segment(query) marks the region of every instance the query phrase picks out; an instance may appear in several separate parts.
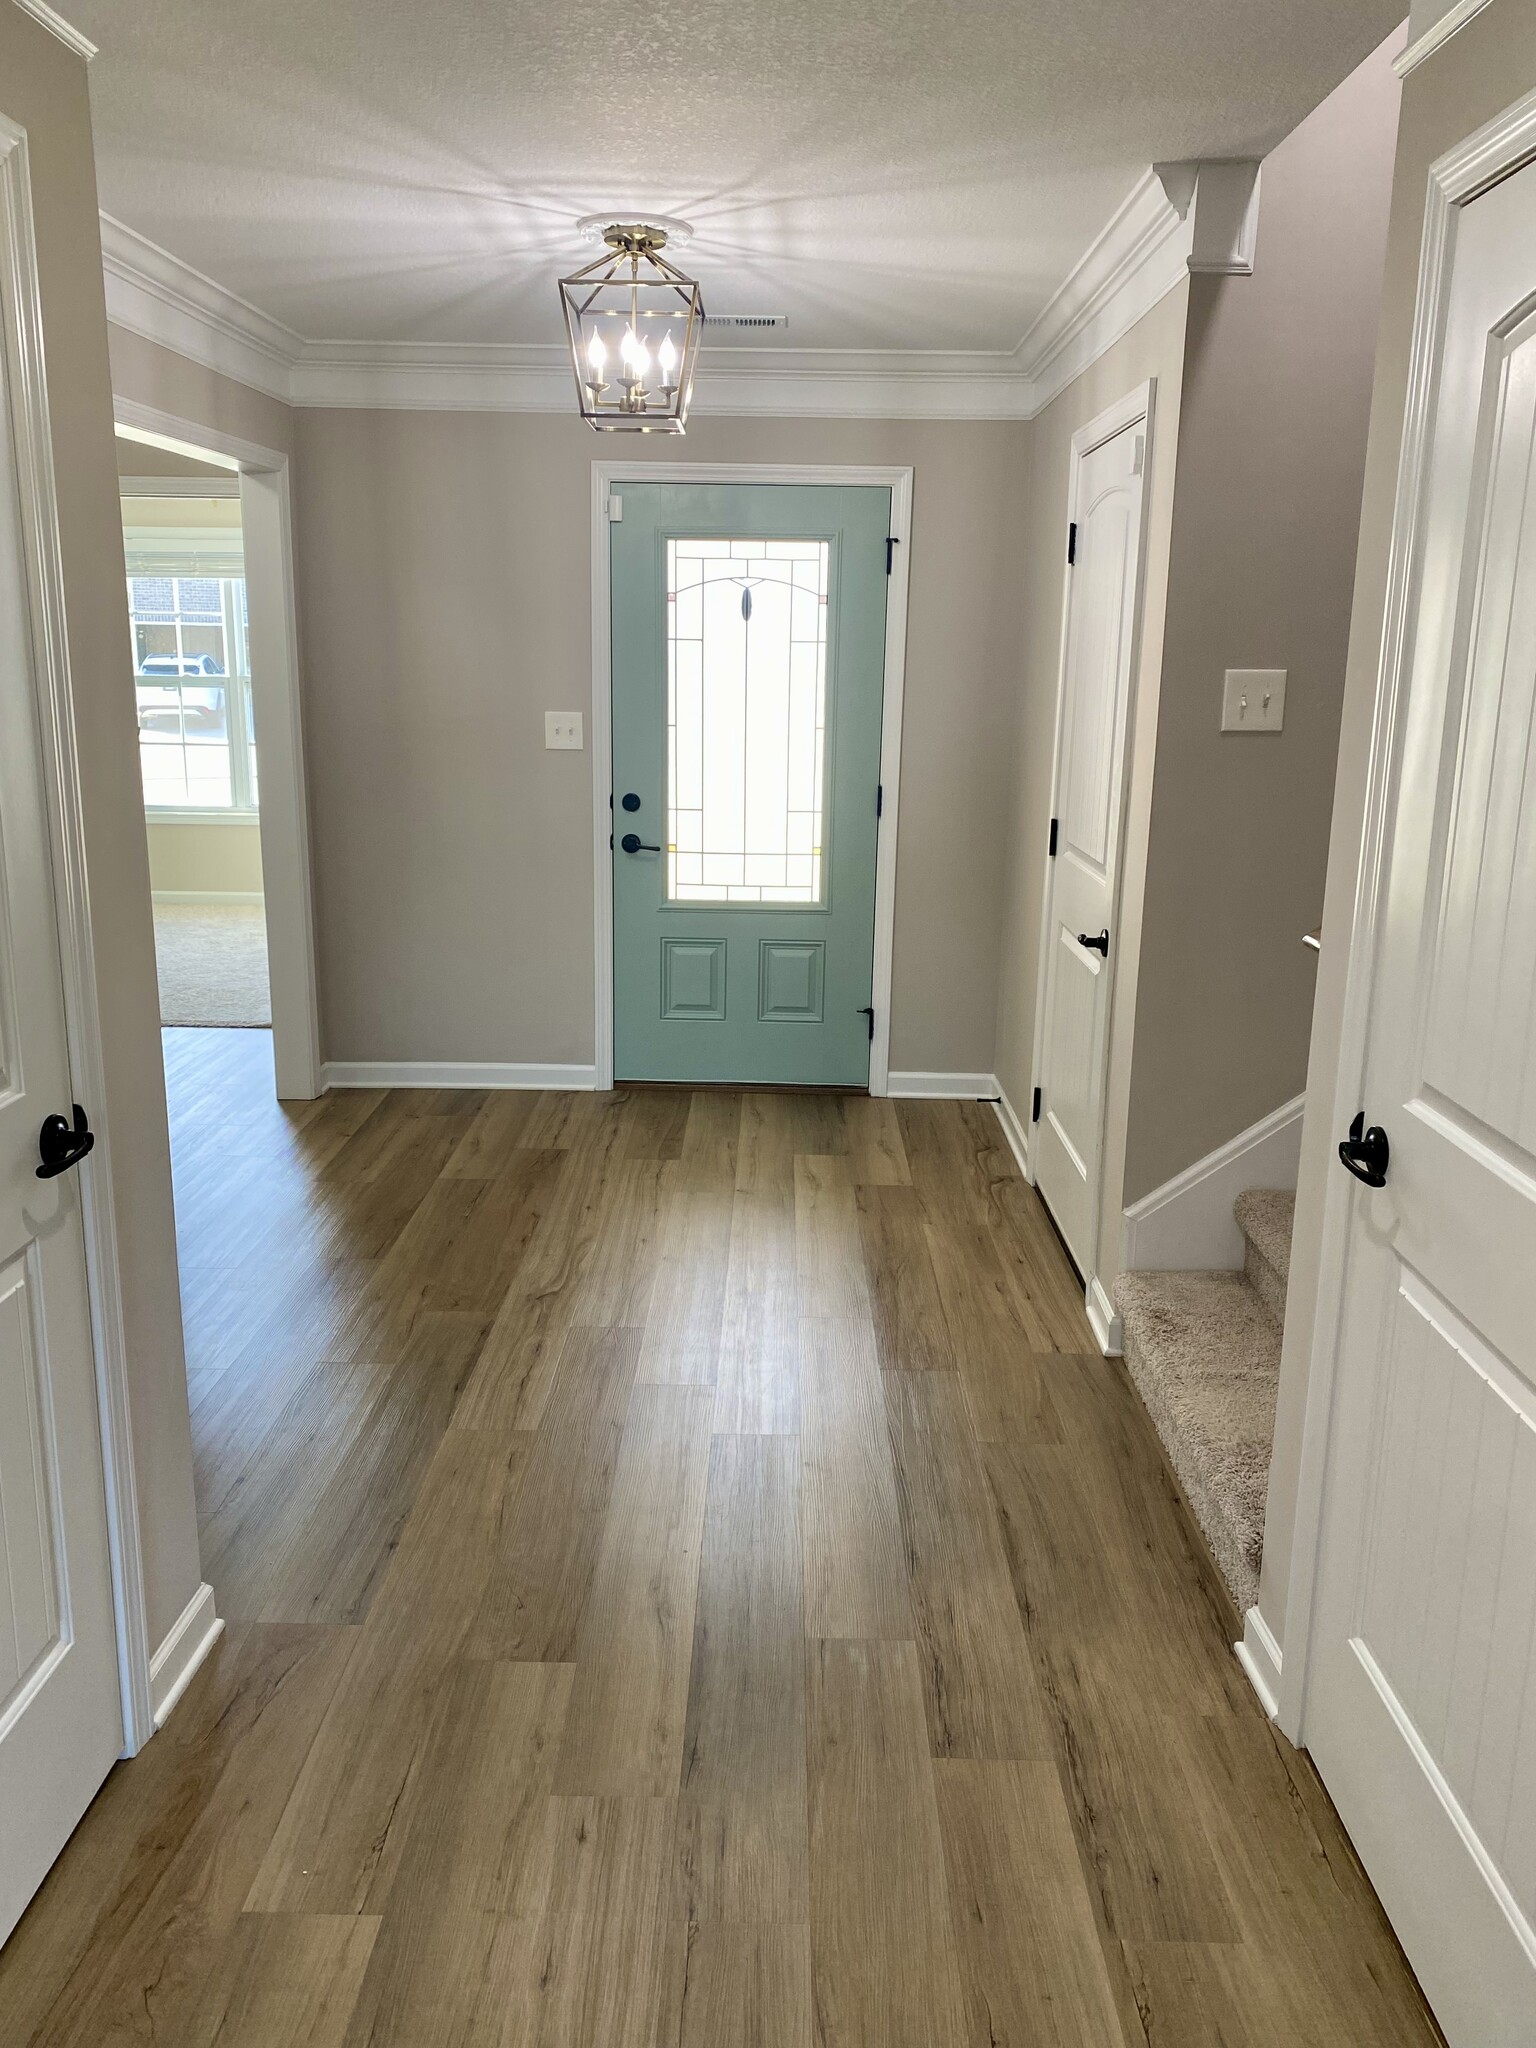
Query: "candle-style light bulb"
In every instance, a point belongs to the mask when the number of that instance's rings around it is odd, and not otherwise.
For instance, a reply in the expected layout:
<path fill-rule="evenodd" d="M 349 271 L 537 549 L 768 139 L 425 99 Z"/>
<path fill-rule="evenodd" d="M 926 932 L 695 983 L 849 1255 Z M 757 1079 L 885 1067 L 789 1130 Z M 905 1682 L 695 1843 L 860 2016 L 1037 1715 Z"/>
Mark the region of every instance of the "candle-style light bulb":
<path fill-rule="evenodd" d="M 659 348 L 657 358 L 663 390 L 670 392 L 676 388 L 676 381 L 673 373 L 677 362 L 677 353 L 669 330 L 664 336 Z"/>
<path fill-rule="evenodd" d="M 606 351 L 600 333 L 594 328 L 589 342 L 587 354 L 594 380 L 599 383 L 603 382 L 606 363 Z"/>

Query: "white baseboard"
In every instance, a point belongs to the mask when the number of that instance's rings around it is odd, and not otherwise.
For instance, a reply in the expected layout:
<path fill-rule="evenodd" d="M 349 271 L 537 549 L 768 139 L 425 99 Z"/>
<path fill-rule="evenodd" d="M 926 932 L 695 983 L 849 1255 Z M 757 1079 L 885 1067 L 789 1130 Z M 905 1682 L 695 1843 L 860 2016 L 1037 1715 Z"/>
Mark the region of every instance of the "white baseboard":
<path fill-rule="evenodd" d="M 151 897 L 154 903 L 191 905 L 242 904 L 262 904 L 265 900 L 263 891 L 188 891 L 154 890 Z"/>
<path fill-rule="evenodd" d="M 887 1095 L 894 1098 L 931 1099 L 991 1100 L 1000 1096 L 999 1083 L 994 1075 L 950 1072 L 893 1071 L 888 1074 Z"/>
<path fill-rule="evenodd" d="M 1105 1356 L 1122 1356 L 1122 1324 L 1119 1314 L 1096 1274 L 1088 1280 L 1085 1295 L 1085 1307 L 1089 1322 Z"/>
<path fill-rule="evenodd" d="M 1236 1654 L 1270 1718 L 1274 1719 L 1278 1716 L 1282 1658 L 1281 1648 L 1256 1605 L 1245 1613 L 1243 1639 L 1234 1646 Z"/>
<path fill-rule="evenodd" d="M 1304 1097 L 1296 1097 L 1124 1211 L 1121 1270 L 1238 1270 L 1243 1266 L 1244 1240 L 1232 1214 L 1237 1195 L 1251 1188 L 1294 1188 L 1297 1184 Z"/>
<path fill-rule="evenodd" d="M 326 1062 L 321 1070 L 324 1088 L 411 1088 L 520 1089 L 590 1091 L 596 1086 L 594 1065 L 551 1065 L 504 1062 Z"/>
<path fill-rule="evenodd" d="M 1030 1130 L 1019 1117 L 1005 1093 L 1000 1088 L 994 1106 L 999 1121 L 1024 1179 L 1032 1184 L 1033 1180 L 1030 1161 Z"/>
<path fill-rule="evenodd" d="M 224 1622 L 216 1615 L 213 1589 L 206 1582 L 201 1584 L 151 1659 L 150 1672 L 152 1706 L 156 1729 L 163 1726 L 200 1666 L 224 1630 Z"/>

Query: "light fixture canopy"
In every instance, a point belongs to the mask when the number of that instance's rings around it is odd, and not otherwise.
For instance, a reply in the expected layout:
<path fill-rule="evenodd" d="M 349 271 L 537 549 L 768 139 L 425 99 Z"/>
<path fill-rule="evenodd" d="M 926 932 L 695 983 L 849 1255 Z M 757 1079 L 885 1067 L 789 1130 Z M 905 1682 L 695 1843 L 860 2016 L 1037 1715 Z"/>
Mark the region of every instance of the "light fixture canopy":
<path fill-rule="evenodd" d="M 581 416 L 598 431 L 684 433 L 703 322 L 702 288 L 661 253 L 679 224 L 613 222 L 602 230 L 605 253 L 558 284 L 571 348 Z"/>

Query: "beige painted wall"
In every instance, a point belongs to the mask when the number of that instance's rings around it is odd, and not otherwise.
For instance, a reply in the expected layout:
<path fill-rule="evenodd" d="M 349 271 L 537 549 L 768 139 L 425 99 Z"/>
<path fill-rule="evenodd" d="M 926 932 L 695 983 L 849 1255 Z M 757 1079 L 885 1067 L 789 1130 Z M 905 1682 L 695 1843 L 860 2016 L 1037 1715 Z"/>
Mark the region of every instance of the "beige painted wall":
<path fill-rule="evenodd" d="M 1163 618 L 1179 433 L 1180 392 L 1189 288 L 1186 280 L 1169 293 L 1029 425 L 1030 449 L 1023 533 L 1009 573 L 1020 582 L 1013 695 L 1017 715 L 1009 773 L 1008 845 L 995 1070 L 1014 1109 L 1027 1118 L 1033 1074 L 1033 1046 L 1045 854 L 1048 832 L 1065 579 L 1064 553 L 1072 434 L 1144 381 L 1156 378 L 1154 429 L 1145 506 L 1142 634 L 1134 696 L 1133 733 L 1152 736 L 1157 730 Z M 1151 796 L 1152 748 L 1135 740 L 1126 803 L 1125 850 L 1112 995 L 1106 1124 L 1105 1186 L 1118 1189 L 1135 1004 L 1146 822 Z M 1119 1210 L 1111 1199 L 1104 1235 L 1118 1244 Z"/>
<path fill-rule="evenodd" d="M 296 415 L 296 521 L 326 1056 L 351 1060 L 590 1062 L 593 1056 L 591 756 L 543 749 L 545 709 L 590 710 L 590 479 L 593 460 L 633 457 L 634 448 L 563 416 L 305 410 Z M 911 464 L 915 471 L 891 1050 L 893 1068 L 990 1072 L 994 1043 L 1005 814 L 1023 553 L 1025 429 L 993 423 L 702 420 L 680 445 L 647 439 L 646 460 Z"/>
<path fill-rule="evenodd" d="M 1496 0 L 1404 80 L 1375 373 L 1323 919 L 1323 938 L 1309 1057 L 1303 1141 L 1259 1605 L 1283 1650 L 1292 1622 L 1288 1604 L 1306 1401 L 1313 1343 L 1325 1189 L 1337 1140 L 1334 1094 L 1384 610 L 1393 506 L 1408 378 L 1408 363 L 1428 169 L 1439 156 L 1498 114 L 1536 78 L 1536 9 Z"/>
<path fill-rule="evenodd" d="M 120 476 L 209 477 L 228 480 L 229 470 L 153 445 L 128 439 L 119 435 L 116 443 L 117 467 Z M 137 337 L 127 336 L 130 342 Z"/>
<path fill-rule="evenodd" d="M 1400 86 L 1390 64 L 1403 39 L 1400 28 L 1264 160 L 1255 273 L 1191 280 L 1128 1122 L 1123 1200 L 1136 1201 L 1303 1091 L 1317 958 L 1300 939 L 1320 922 Z M 1223 671 L 1230 666 L 1288 670 L 1284 732 L 1274 735 L 1224 735 L 1219 728 Z"/>
<path fill-rule="evenodd" d="M 145 836 L 138 770 L 95 179 L 85 64 L 18 8 L 0 5 L 0 110 L 26 129 L 31 162 L 75 721 L 78 735 L 97 979 L 104 1019 L 106 1103 L 89 1105 L 108 1127 L 122 1267 L 133 1431 L 151 1642 L 161 1641 L 200 1582 Z"/>
<path fill-rule="evenodd" d="M 262 885 L 259 821 L 253 817 L 214 822 L 149 820 L 147 826 L 151 883 L 153 891 L 211 893 L 260 894 Z"/>
<path fill-rule="evenodd" d="M 291 453 L 294 414 L 286 404 L 193 362 L 116 324 L 108 330 L 114 395 L 154 408 L 206 431 L 225 434 L 277 453 Z M 122 473 L 156 474 L 155 470 L 138 471 L 129 466 Z"/>

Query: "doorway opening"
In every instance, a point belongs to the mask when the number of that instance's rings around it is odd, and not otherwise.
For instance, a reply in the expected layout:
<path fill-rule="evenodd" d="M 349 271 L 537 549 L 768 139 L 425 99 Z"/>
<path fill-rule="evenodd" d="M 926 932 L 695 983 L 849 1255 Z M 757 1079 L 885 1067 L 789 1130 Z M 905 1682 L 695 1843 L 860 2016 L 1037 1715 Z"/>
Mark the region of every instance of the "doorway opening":
<path fill-rule="evenodd" d="M 279 1099 L 312 1100 L 322 1088 L 286 456 L 119 398 L 116 413 L 129 608 L 163 1021 L 168 1028 L 268 1031 L 261 1049 Z"/>
<path fill-rule="evenodd" d="M 249 617 L 239 479 L 220 466 L 118 440 L 128 602 L 153 903 L 162 1024 L 167 1027 L 269 1027 L 272 1022 L 261 855 L 260 782 L 252 693 Z"/>

